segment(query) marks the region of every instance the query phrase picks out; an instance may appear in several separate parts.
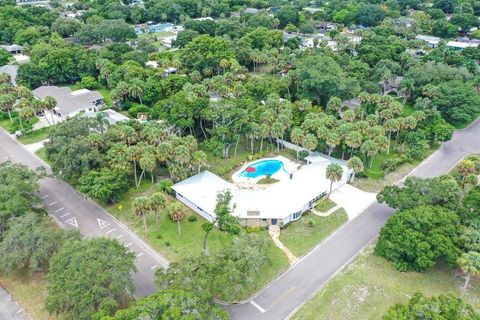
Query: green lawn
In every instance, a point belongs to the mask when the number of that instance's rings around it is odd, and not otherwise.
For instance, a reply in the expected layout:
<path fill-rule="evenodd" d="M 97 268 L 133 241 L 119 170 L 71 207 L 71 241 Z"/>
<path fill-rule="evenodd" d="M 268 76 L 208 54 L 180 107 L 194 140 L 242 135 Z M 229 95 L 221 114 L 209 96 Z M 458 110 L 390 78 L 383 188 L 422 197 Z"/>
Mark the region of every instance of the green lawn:
<path fill-rule="evenodd" d="M 152 44 L 157 47 L 160 48 L 164 48 L 162 43 L 162 39 L 174 35 L 174 33 L 169 31 L 163 31 L 161 32 L 144 34 L 137 37 L 140 38 L 138 39 L 143 38 L 151 39 L 153 40 Z"/>
<path fill-rule="evenodd" d="M 292 252 L 295 256 L 299 257 L 305 254 L 343 224 L 348 221 L 348 216 L 342 207 L 326 217 L 320 217 L 311 213 L 304 214 L 302 218 L 287 225 L 280 233 L 280 239 Z"/>
<path fill-rule="evenodd" d="M 21 143 L 26 145 L 34 143 L 47 139 L 48 135 L 48 127 L 47 127 L 32 131 L 28 133 L 24 134 L 19 138 L 18 139 Z"/>
<path fill-rule="evenodd" d="M 43 147 L 41 148 L 34 153 L 43 160 L 48 163 L 46 155 L 45 147 Z"/>
<path fill-rule="evenodd" d="M 12 126 L 12 124 L 9 119 L 2 119 L 4 120 L 0 120 L 0 126 L 6 130 L 7 132 L 11 132 Z"/>
<path fill-rule="evenodd" d="M 279 182 L 279 180 L 274 178 L 268 177 L 268 176 L 261 179 L 256 183 L 259 184 L 272 184 L 278 182 Z"/>
<path fill-rule="evenodd" d="M 0 276 L 0 285 L 6 288 L 14 300 L 18 302 L 27 312 L 34 320 L 54 320 L 58 319 L 57 317 L 49 314 L 44 308 L 44 302 L 47 296 L 47 281 L 46 276 L 42 273 L 36 273 L 31 276 L 13 276 L 6 277 Z"/>
<path fill-rule="evenodd" d="M 330 199 L 325 198 L 321 200 L 320 200 L 315 207 L 315 209 L 321 212 L 326 212 L 331 209 L 335 207 L 337 204 Z"/>
<path fill-rule="evenodd" d="M 358 320 L 367 319 L 380 319 L 387 309 L 393 304 L 400 302 L 406 302 L 416 291 L 420 291 L 429 296 L 443 294 L 450 292 L 459 294 L 463 279 L 456 275 L 454 270 L 442 265 L 423 273 L 412 272 L 408 273 L 402 273 L 395 270 L 385 259 L 373 256 L 373 245 L 367 248 L 359 257 L 340 274 L 330 281 L 322 290 L 318 292 L 312 300 L 299 310 L 293 319 L 324 319 L 333 320 L 354 319 Z M 464 297 L 470 303 L 480 310 L 480 280 L 471 281 L 471 287 Z"/>
<path fill-rule="evenodd" d="M 157 222 L 154 216 L 148 216 L 148 232 L 145 231 L 142 220 L 134 215 L 131 209 L 131 205 L 136 196 L 147 195 L 156 191 L 156 187 L 149 182 L 144 181 L 138 190 L 132 189 L 121 197 L 119 202 L 113 206 L 103 206 L 113 215 L 124 222 L 138 234 L 145 239 L 157 250 L 166 256 L 169 261 L 177 261 L 182 258 L 202 252 L 203 248 L 204 232 L 201 227 L 205 220 L 187 207 L 184 207 L 187 214 L 186 218 L 181 221 L 181 235 L 178 234 L 177 226 L 176 222 L 171 221 L 165 212 L 161 213 Z M 282 271 L 288 267 L 288 260 L 281 250 L 274 246 L 273 242 L 270 242 L 268 256 L 270 260 L 268 264 L 258 276 L 256 283 L 243 292 L 237 292 L 236 297 L 229 297 L 233 300 L 246 298 L 259 290 Z M 232 241 L 232 236 L 220 231 L 215 228 L 208 237 L 208 246 L 210 251 L 220 250 Z M 266 230 L 258 231 L 262 236 L 269 237 Z M 195 216 L 197 221 L 189 221 L 189 216 Z M 170 196 L 167 201 L 178 201 Z"/>

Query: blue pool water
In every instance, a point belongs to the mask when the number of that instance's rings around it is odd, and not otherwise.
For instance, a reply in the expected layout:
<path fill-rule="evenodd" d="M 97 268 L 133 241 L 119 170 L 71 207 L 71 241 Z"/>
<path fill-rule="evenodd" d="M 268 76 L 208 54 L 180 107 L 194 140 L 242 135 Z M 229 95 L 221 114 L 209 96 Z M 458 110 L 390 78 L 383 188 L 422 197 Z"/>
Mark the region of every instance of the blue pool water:
<path fill-rule="evenodd" d="M 262 176 L 270 176 L 274 174 L 284 167 L 281 161 L 273 159 L 265 160 L 256 162 L 250 165 L 244 170 L 240 174 L 241 176 L 251 178 L 256 178 Z M 250 168 L 256 169 L 250 173 L 247 169 Z"/>

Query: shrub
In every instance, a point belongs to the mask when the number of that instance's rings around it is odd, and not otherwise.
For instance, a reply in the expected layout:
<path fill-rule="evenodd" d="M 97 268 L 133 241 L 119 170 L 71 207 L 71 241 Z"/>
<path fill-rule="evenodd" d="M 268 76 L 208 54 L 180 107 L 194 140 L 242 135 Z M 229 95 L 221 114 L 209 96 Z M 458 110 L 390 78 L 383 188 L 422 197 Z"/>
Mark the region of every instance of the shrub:
<path fill-rule="evenodd" d="M 133 118 L 137 118 L 137 114 L 140 113 L 148 113 L 150 112 L 150 108 L 144 105 L 136 104 L 137 103 L 133 104 L 132 105 L 128 111 L 129 115 Z"/>
<path fill-rule="evenodd" d="M 190 216 L 189 216 L 187 220 L 190 222 L 196 222 L 198 220 L 197 217 L 198 216 L 192 215 Z"/>
<path fill-rule="evenodd" d="M 163 179 L 165 180 L 161 180 L 158 185 L 158 190 L 159 190 L 164 193 L 167 194 L 171 195 L 173 192 L 172 185 L 173 187 L 173 182 L 169 179 Z"/>
<path fill-rule="evenodd" d="M 313 219 L 309 219 L 307 222 L 308 227 L 312 228 L 314 227 L 316 223 Z"/>
<path fill-rule="evenodd" d="M 396 157 L 385 160 L 381 165 L 381 169 L 385 172 L 385 174 L 393 171 L 399 167 L 399 166 L 405 162 L 404 159 L 403 159 L 399 157 Z"/>

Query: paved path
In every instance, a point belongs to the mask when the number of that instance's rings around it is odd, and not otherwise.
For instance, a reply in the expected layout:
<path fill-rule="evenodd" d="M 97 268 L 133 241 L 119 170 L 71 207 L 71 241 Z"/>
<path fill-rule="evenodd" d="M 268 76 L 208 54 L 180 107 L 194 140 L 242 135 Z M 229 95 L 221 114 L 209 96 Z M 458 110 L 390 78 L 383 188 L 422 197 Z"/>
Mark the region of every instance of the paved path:
<path fill-rule="evenodd" d="M 226 307 L 233 319 L 254 319 L 258 320 L 269 319 L 275 320 L 288 318 L 320 289 L 360 252 L 369 243 L 378 235 L 379 231 L 394 210 L 385 205 L 374 203 L 358 216 L 300 260 L 252 300 L 241 305 L 231 306 Z M 410 174 L 424 178 L 439 176 L 454 168 L 455 164 L 469 154 L 474 153 L 480 153 L 480 119 L 466 129 L 457 131 L 449 142 L 444 143 L 440 150 L 425 161 Z"/>
<path fill-rule="evenodd" d="M 22 307 L 18 305 L 15 301 L 13 301 L 10 294 L 4 289 L 0 286 L 0 320 L 31 320 L 31 317 L 26 313 Z"/>
<path fill-rule="evenodd" d="M 138 272 L 133 275 L 137 296 L 144 296 L 155 292 L 154 277 L 155 269 L 168 266 L 167 260 L 152 249 L 143 241 L 126 227 L 111 216 L 101 207 L 94 202 L 84 197 L 73 188 L 61 180 L 50 178 L 40 179 L 40 195 L 48 212 L 61 227 L 68 229 L 78 229 L 84 237 L 107 237 L 117 239 L 137 255 L 136 265 Z M 7 160 L 24 164 L 32 168 L 47 165 L 37 157 L 28 151 L 18 142 L 7 134 L 4 130 L 0 130 L 0 163 Z"/>

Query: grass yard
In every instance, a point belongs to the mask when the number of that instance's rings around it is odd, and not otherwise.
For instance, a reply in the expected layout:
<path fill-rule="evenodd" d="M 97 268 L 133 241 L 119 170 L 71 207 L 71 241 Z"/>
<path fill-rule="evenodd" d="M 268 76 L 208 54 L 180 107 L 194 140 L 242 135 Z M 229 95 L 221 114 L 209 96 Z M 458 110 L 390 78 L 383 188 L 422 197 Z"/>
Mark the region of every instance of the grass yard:
<path fill-rule="evenodd" d="M 385 175 L 381 179 L 369 178 L 360 178 L 353 182 L 353 185 L 358 188 L 365 191 L 378 193 L 386 186 L 394 184 L 400 180 L 409 173 L 420 163 L 425 159 L 435 152 L 438 148 L 431 148 L 426 150 L 423 159 L 415 159 L 414 161 L 402 164 L 396 169 L 392 172 L 390 172 Z M 375 167 L 375 160 L 374 165 Z"/>
<path fill-rule="evenodd" d="M 373 245 L 371 245 L 350 265 L 341 273 L 333 279 L 304 306 L 294 315 L 293 319 L 326 319 L 330 320 L 351 319 L 361 320 L 366 319 L 380 319 L 390 306 L 399 302 L 407 302 L 416 291 L 421 291 L 427 296 L 451 293 L 459 294 L 463 279 L 455 274 L 455 270 L 450 269 L 445 265 L 441 265 L 423 273 L 403 273 L 396 271 L 385 259 L 373 256 Z M 467 301 L 480 310 L 480 280 L 473 280 L 470 288 L 464 297 Z"/>
<path fill-rule="evenodd" d="M 20 276 L 0 277 L 0 284 L 7 289 L 7 291 L 11 294 L 13 299 L 19 303 L 22 307 L 26 309 L 27 313 L 31 315 L 34 320 L 54 320 L 58 319 L 57 317 L 49 314 L 44 308 L 44 302 L 47 296 L 47 283 L 46 276 L 42 273 L 36 273 L 31 276 Z"/>
<path fill-rule="evenodd" d="M 40 129 L 32 131 L 28 133 L 24 134 L 17 140 L 21 142 L 21 143 L 26 145 L 29 144 L 35 143 L 47 139 L 48 135 L 48 127 L 45 127 Z"/>
<path fill-rule="evenodd" d="M 320 200 L 315 207 L 316 210 L 322 212 L 326 212 L 331 209 L 335 207 L 337 204 L 330 199 L 326 198 L 325 198 L 321 200 Z"/>
<path fill-rule="evenodd" d="M 138 234 L 145 239 L 157 250 L 166 256 L 169 261 L 176 261 L 187 256 L 201 253 L 203 249 L 204 232 L 201 226 L 205 220 L 188 208 L 184 206 L 187 216 L 180 223 L 181 235 L 178 234 L 177 223 L 171 220 L 165 212 L 161 213 L 156 222 L 154 216 L 149 216 L 147 221 L 148 229 L 146 233 L 141 219 L 135 216 L 131 209 L 131 205 L 136 196 L 148 195 L 156 191 L 156 186 L 152 186 L 151 182 L 144 181 L 138 190 L 132 189 L 122 196 L 119 202 L 113 206 L 103 206 L 113 215 L 124 222 Z M 288 261 L 285 255 L 271 241 L 268 253 L 270 261 L 259 275 L 256 282 L 244 292 L 237 292 L 236 297 L 229 297 L 229 300 L 239 300 L 244 299 L 258 291 L 288 266 Z M 233 237 L 215 228 L 210 234 L 208 240 L 208 246 L 210 251 L 220 250 L 231 242 Z M 266 230 L 259 231 L 262 236 L 269 237 Z M 170 196 L 167 201 L 178 201 Z"/>
<path fill-rule="evenodd" d="M 43 160 L 48 163 L 46 155 L 45 147 L 43 147 L 41 148 L 34 153 Z"/>
<path fill-rule="evenodd" d="M 173 36 L 176 34 L 175 33 L 168 31 L 164 31 L 160 32 L 154 33 L 143 34 L 139 36 L 138 35 L 138 39 L 144 38 L 153 40 L 152 44 L 160 49 L 163 49 L 164 47 L 162 42 L 162 38 L 163 39 L 167 37 Z"/>
<path fill-rule="evenodd" d="M 287 225 L 280 233 L 280 239 L 292 252 L 295 256 L 299 257 L 304 255 L 344 223 L 348 221 L 348 216 L 342 207 L 326 217 L 321 217 L 311 213 L 304 214 L 302 218 Z"/>
<path fill-rule="evenodd" d="M 0 120 L 0 126 L 6 130 L 8 132 L 10 132 L 12 128 L 12 124 L 9 119 L 2 119 L 4 120 Z"/>
<path fill-rule="evenodd" d="M 267 176 L 267 177 L 260 179 L 257 183 L 257 184 L 261 184 L 265 185 L 266 184 L 272 184 L 280 181 L 280 180 L 273 178 Z"/>

